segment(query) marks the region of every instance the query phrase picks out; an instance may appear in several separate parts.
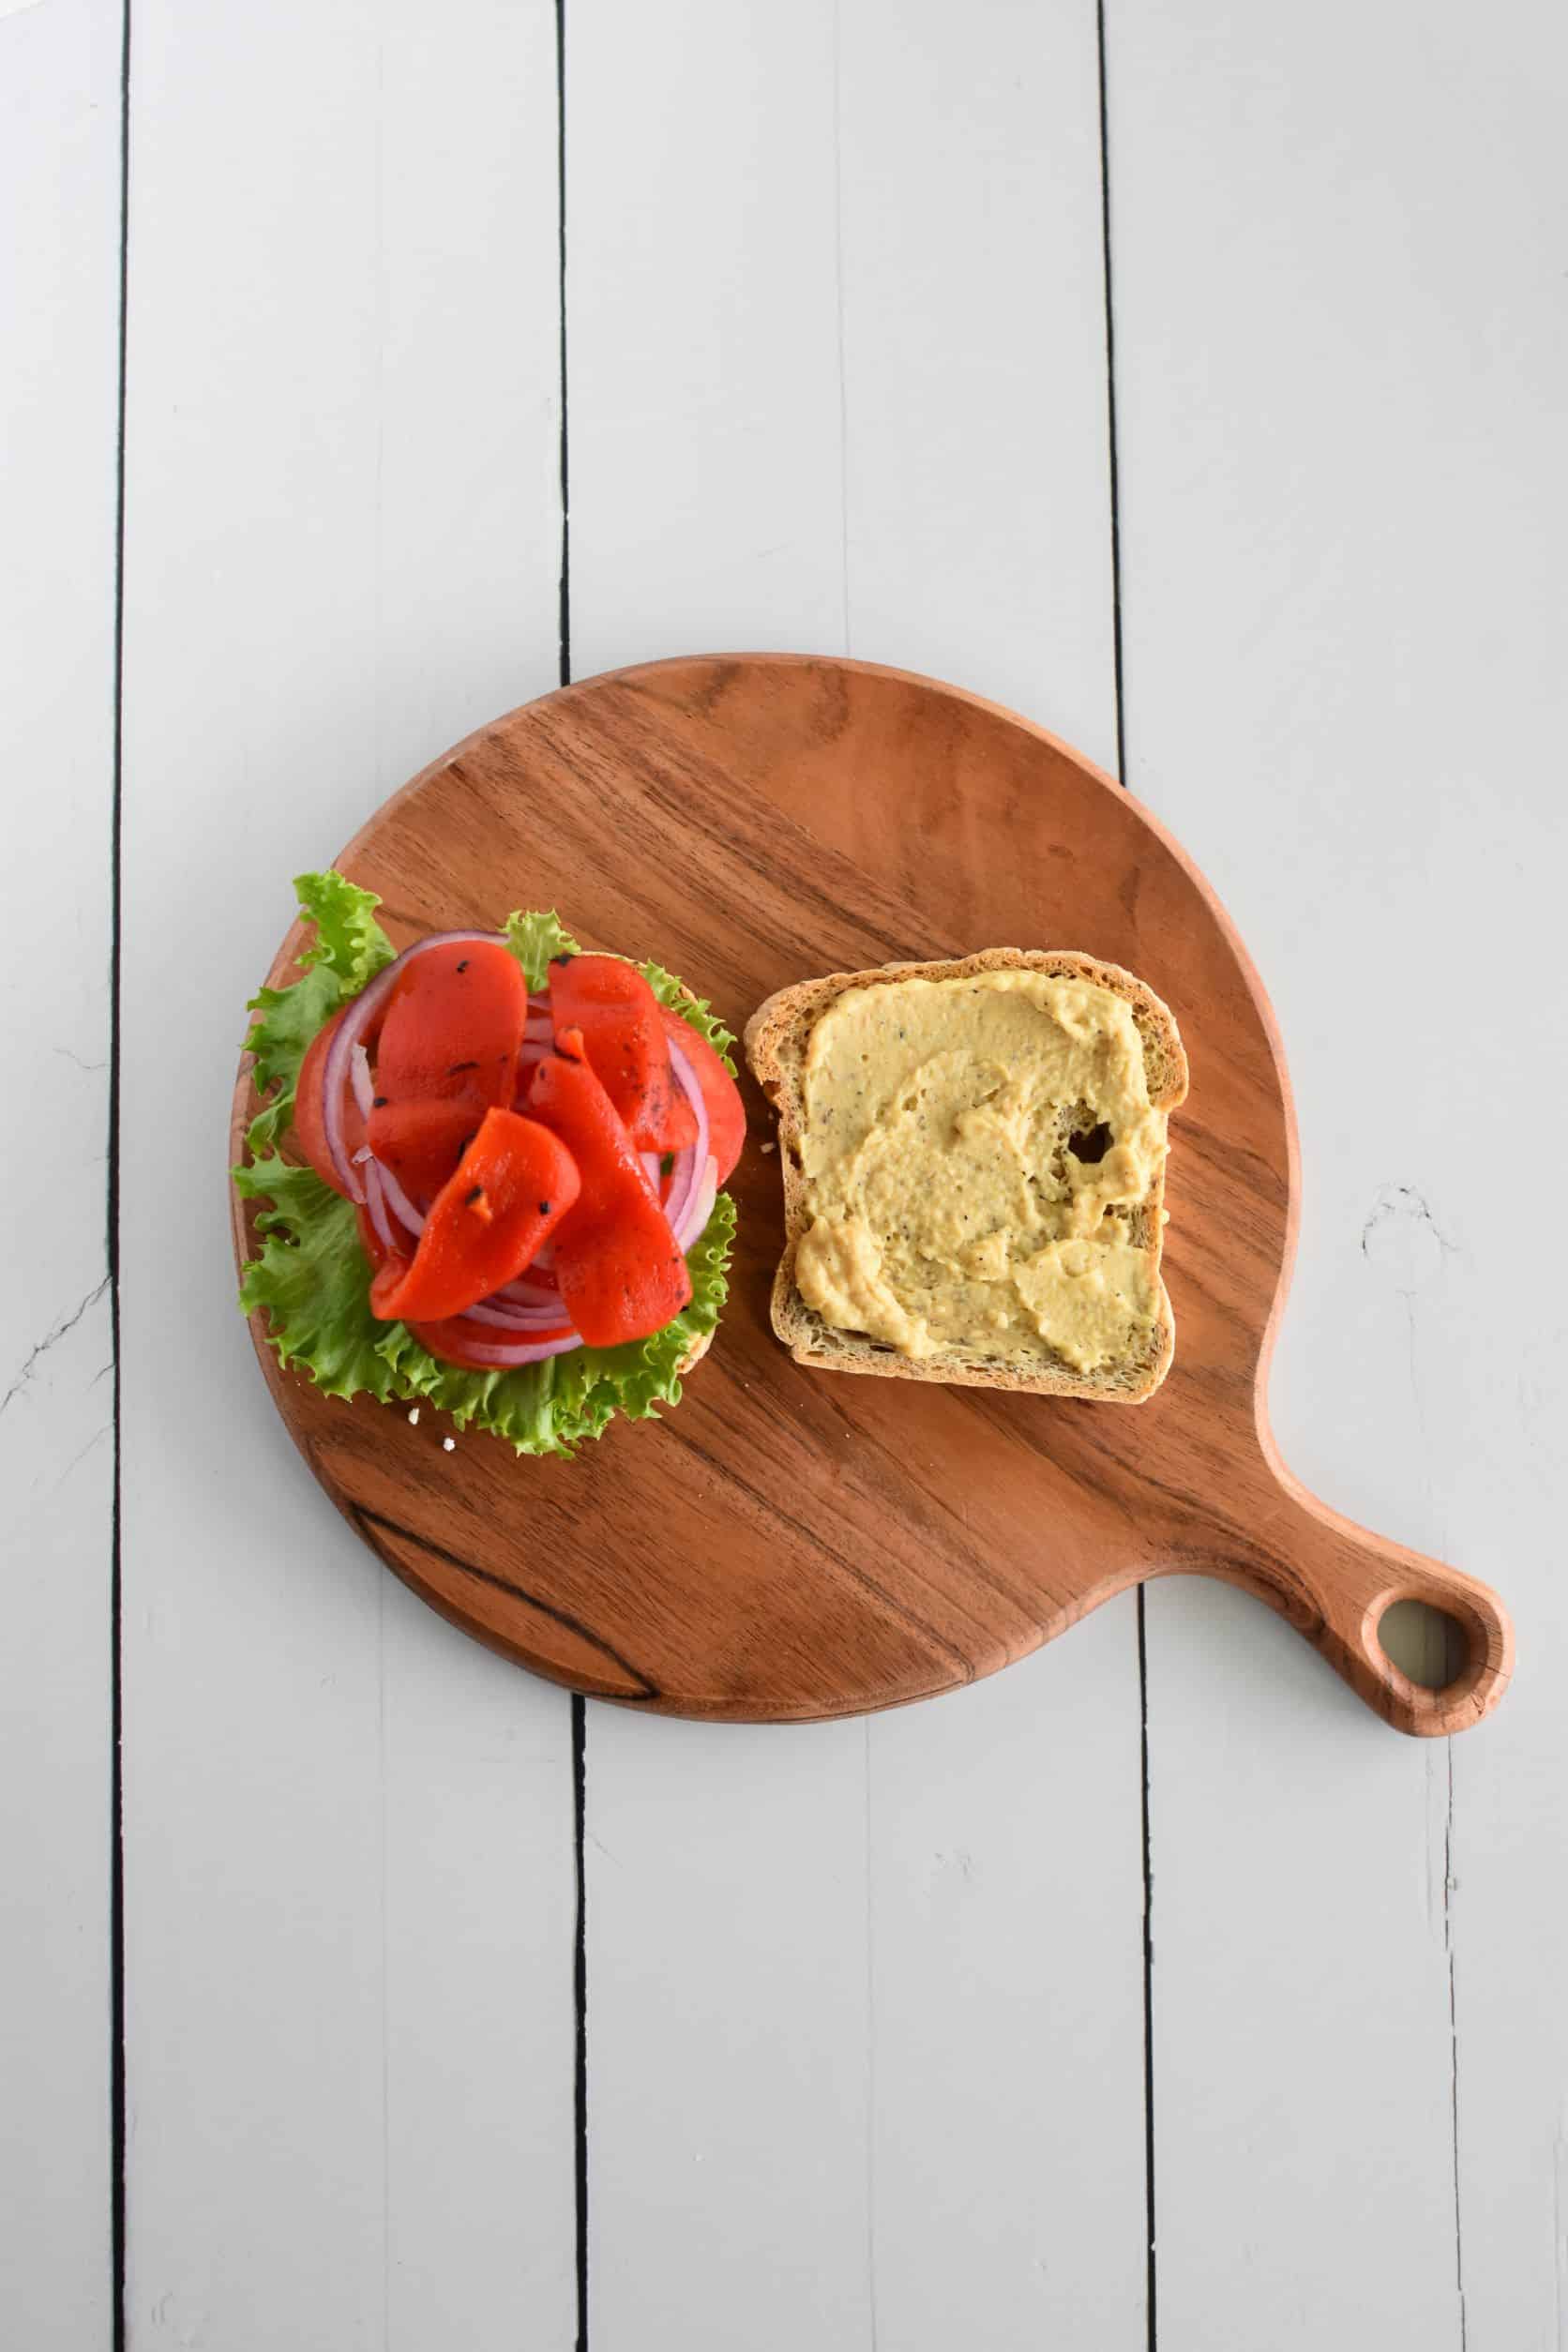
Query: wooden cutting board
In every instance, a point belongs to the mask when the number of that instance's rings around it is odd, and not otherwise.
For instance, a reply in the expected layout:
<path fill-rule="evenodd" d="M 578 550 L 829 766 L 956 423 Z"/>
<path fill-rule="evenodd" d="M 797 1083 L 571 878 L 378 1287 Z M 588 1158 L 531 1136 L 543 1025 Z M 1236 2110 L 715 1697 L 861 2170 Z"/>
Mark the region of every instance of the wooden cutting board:
<path fill-rule="evenodd" d="M 1284 1614 L 1392 1726 L 1430 1735 L 1467 1727 L 1497 1704 L 1511 1671 L 1512 1628 L 1485 1586 L 1343 1520 L 1307 1494 L 1278 1459 L 1266 1419 L 1266 1364 L 1294 1248 L 1298 1168 L 1289 1083 L 1270 1008 L 1244 950 L 1202 877 L 1142 807 L 1078 754 L 1010 712 L 922 678 L 847 660 L 729 656 L 655 664 L 577 685 L 508 715 L 437 761 L 379 810 L 337 863 L 383 896 L 385 925 L 398 946 L 431 928 L 497 927 L 513 906 L 555 906 L 583 943 L 658 958 L 709 998 L 736 1032 L 763 996 L 807 975 L 1006 944 L 1079 949 L 1129 967 L 1173 1007 L 1191 1060 L 1191 1096 L 1172 1121 L 1166 1271 L 1178 1329 L 1174 1370 L 1151 1403 L 1132 1409 L 807 1372 L 771 1335 L 767 1296 L 782 1232 L 771 1117 L 746 1076 L 750 1140 L 733 1182 L 741 1228 L 730 1303 L 711 1353 L 660 1423 L 615 1426 L 574 1461 L 519 1459 L 499 1440 L 468 1434 L 447 1454 L 437 1415 L 323 1398 L 254 1335 L 264 1376 L 291 1433 L 328 1495 L 384 1561 L 444 1614 L 521 1663 L 574 1689 L 663 1712 L 736 1720 L 818 1718 L 903 1704 L 995 1672 L 1139 1578 L 1195 1571 L 1244 1586 Z M 1385 1606 L 1408 1596 L 1436 1604 L 1463 1629 L 1463 1670 L 1440 1693 L 1411 1683 L 1384 1654 L 1375 1631 Z M 235 1098 L 235 1141 L 254 1101 L 243 1070 Z M 267 977 L 291 977 L 296 928 Z M 235 1247 L 249 1251 L 247 1214 L 234 1202 Z"/>

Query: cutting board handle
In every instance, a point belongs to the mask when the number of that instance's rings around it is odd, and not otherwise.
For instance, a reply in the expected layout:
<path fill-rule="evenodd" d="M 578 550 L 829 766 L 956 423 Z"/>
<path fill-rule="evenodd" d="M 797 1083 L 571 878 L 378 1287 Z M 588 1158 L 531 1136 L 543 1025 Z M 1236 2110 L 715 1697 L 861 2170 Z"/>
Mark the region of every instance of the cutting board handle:
<path fill-rule="evenodd" d="M 1370 1532 L 1329 1509 L 1308 1492 L 1278 1458 L 1270 1442 L 1266 1451 L 1274 1486 L 1249 1530 L 1245 1560 L 1236 1562 L 1235 1580 L 1259 1591 L 1303 1632 L 1369 1705 L 1395 1727 L 1414 1736 L 1441 1737 L 1469 1727 L 1492 1711 L 1508 1685 L 1515 1652 L 1512 1623 L 1497 1595 L 1477 1579 Z M 1465 1642 L 1465 1662 L 1455 1681 L 1436 1691 L 1410 1681 L 1385 1652 L 1377 1631 L 1386 1608 L 1406 1598 L 1425 1602 L 1457 1622 Z"/>

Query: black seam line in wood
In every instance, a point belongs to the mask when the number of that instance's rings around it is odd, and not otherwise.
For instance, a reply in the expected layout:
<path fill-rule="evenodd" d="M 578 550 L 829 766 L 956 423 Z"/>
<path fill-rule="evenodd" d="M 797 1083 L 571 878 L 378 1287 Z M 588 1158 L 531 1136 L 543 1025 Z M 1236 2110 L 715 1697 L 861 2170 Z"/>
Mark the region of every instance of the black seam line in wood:
<path fill-rule="evenodd" d="M 424 1552 L 455 1570 L 517 1600 L 577 1636 L 592 1650 L 605 1658 L 637 1685 L 636 1696 L 650 1699 L 658 1697 L 657 1686 L 600 1636 L 569 1613 L 530 1592 L 514 1582 L 487 1570 L 367 1506 L 350 1504 L 350 1515 L 362 1534 L 372 1529 L 389 1538 Z"/>

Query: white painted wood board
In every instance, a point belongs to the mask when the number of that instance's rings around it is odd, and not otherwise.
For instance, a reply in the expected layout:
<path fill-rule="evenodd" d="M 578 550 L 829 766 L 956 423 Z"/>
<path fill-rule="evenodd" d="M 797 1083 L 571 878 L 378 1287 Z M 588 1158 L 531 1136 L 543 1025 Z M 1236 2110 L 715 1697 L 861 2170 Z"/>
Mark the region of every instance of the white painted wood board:
<path fill-rule="evenodd" d="M 234 1299 L 222 1172 L 225 1107 L 249 993 L 289 920 L 288 876 L 328 858 L 389 789 L 471 726 L 554 682 L 559 525 L 554 26 L 549 7 L 196 8 L 138 6 L 132 57 L 126 679 L 124 1276 L 127 2027 L 130 2340 L 138 2348 L 206 2342 L 237 2352 L 310 2338 L 335 2347 L 569 2342 L 576 2322 L 572 2226 L 572 1811 L 568 1702 L 464 1640 L 395 1584 L 324 1505 L 267 1406 Z"/>
<path fill-rule="evenodd" d="M 1560 917 L 1564 447 L 1562 22 L 1545 8 L 1275 10 L 1117 5 L 1109 10 L 1109 122 L 1129 778 L 1205 866 L 1264 968 L 1296 1080 L 1305 1180 L 1301 1257 L 1273 1385 L 1285 1455 L 1330 1501 L 1496 1583 L 1518 1619 L 1519 1676 L 1498 1718 L 1447 1751 L 1391 1743 L 1282 1627 L 1236 1594 L 1182 1583 L 1149 1594 L 1160 2342 L 1169 2347 L 1557 2344 L 1564 2217 L 1552 2195 L 1565 2091 L 1560 1684 L 1568 1626 L 1559 1562 L 1562 1316 L 1550 1258 L 1531 1245 L 1530 1184 L 1562 1161 Z"/>
<path fill-rule="evenodd" d="M 1160 2342 L 1557 2345 L 1568 2304 L 1560 1314 L 1512 1180 L 1568 1140 L 1538 1078 L 1561 1022 L 1564 73 L 1560 17 L 1514 2 L 1312 15 L 1107 0 L 1128 775 L 1212 873 L 1265 973 L 1297 1084 L 1307 1187 L 1296 1300 L 1274 1383 L 1288 1456 L 1330 1499 L 1507 1594 L 1521 1637 L 1515 1689 L 1450 1756 L 1384 1731 L 1242 1596 L 1197 1583 L 1149 1595 Z M 359 5 L 238 12 L 137 0 L 132 71 L 123 1087 L 129 2343 L 570 2344 L 575 2335 L 571 1786 L 567 1707 L 436 1621 L 328 1515 L 267 1413 L 232 1315 L 219 1168 L 241 1003 L 287 918 L 286 881 L 465 726 L 554 682 L 560 488 L 553 13 Z M 871 1724 L 749 1733 L 588 1712 L 589 2148 L 596 2347 L 1144 2344 L 1141 1888 L 1137 1661 L 1129 1603 L 974 1693 Z M 1093 19 L 989 0 L 979 9 L 567 5 L 573 624 L 577 672 L 697 644 L 820 645 L 947 673 L 1116 756 L 1097 99 Z M 1 1390 L 16 1639 L 0 1660 L 0 2329 L 31 2346 L 111 2341 L 109 1303 L 104 1274 L 121 23 L 98 0 L 0 8 L 0 726 L 15 791 L 8 892 L 24 976 L 66 927 L 44 1018 L 25 976 L 7 1022 L 7 1072 L 66 1147 L 41 1190 L 24 1160 Z M 1394 1005 L 1399 1043 L 1365 1018 L 1361 982 Z"/>
<path fill-rule="evenodd" d="M 13 1147 L 7 1150 L 8 1242 L 0 1295 L 0 1479 L 7 1503 L 7 1624 L 0 1675 L 0 2333 L 44 2352 L 107 2341 L 112 2305 L 111 2048 L 113 1381 L 107 1236 L 119 237 L 119 11 L 98 0 L 66 0 L 0 24 L 0 760 L 8 827 L 0 886 L 9 973 L 0 1029 Z"/>

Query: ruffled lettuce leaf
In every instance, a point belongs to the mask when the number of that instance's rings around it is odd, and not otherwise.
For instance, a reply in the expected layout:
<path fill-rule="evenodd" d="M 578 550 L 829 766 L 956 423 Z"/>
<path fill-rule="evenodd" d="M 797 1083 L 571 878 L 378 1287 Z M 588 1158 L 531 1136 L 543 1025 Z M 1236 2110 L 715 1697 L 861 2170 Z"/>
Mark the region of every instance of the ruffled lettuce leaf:
<path fill-rule="evenodd" d="M 712 1011 L 707 1001 L 689 995 L 682 982 L 655 962 L 646 961 L 640 968 L 661 1003 L 677 1013 L 710 1043 L 733 1076 L 736 1067 L 732 1053 L 736 1037 Z"/>
<path fill-rule="evenodd" d="M 369 1267 L 360 1247 L 354 1209 L 310 1170 L 284 1161 L 276 1147 L 288 1129 L 300 1063 L 320 1025 L 389 960 L 393 951 L 374 918 L 375 897 L 331 873 L 299 878 L 301 910 L 318 929 L 301 959 L 306 976 L 288 989 L 262 989 L 251 1004 L 260 1017 L 247 1042 L 256 1056 L 257 1085 L 276 1090 L 248 1132 L 250 1163 L 233 1171 L 241 1197 L 265 1203 L 256 1214 L 259 1253 L 243 1270 L 240 1303 L 246 1314 L 264 1312 L 281 1363 L 303 1370 L 331 1395 L 431 1404 L 462 1427 L 476 1426 L 507 1440 L 520 1455 L 567 1454 L 602 1433 L 615 1413 L 641 1420 L 681 1398 L 680 1372 L 695 1346 L 716 1328 L 725 1298 L 736 1210 L 729 1195 L 719 1195 L 707 1227 L 687 1256 L 694 1297 L 683 1312 L 650 1338 L 612 1349 L 583 1349 L 512 1371 L 471 1372 L 432 1358 L 403 1324 L 384 1322 L 369 1313 Z M 578 948 L 552 912 L 513 914 L 505 934 L 534 989 L 544 986 L 550 958 Z M 725 1055 L 734 1040 L 709 1011 L 657 965 L 641 966 L 656 993 Z"/>
<path fill-rule="evenodd" d="M 327 969 L 338 979 L 345 998 L 358 993 L 395 954 L 375 916 L 380 896 L 352 883 L 334 869 L 296 877 L 294 885 L 302 917 L 316 926 L 316 938 L 302 950 L 298 960 L 308 969 Z"/>
<path fill-rule="evenodd" d="M 371 1316 L 369 1301 L 370 1269 L 358 1242 L 353 1208 L 309 1168 L 294 1167 L 276 1156 L 265 1156 L 233 1171 L 240 1197 L 269 1203 L 257 1212 L 260 1254 L 243 1268 L 239 1303 L 247 1314 L 265 1310 L 272 1342 L 283 1365 L 296 1364 L 329 1395 L 347 1398 L 365 1391 L 384 1401 L 396 1395 L 393 1368 L 378 1351 L 388 1326 Z"/>
<path fill-rule="evenodd" d="M 315 936 L 299 951 L 304 978 L 283 989 L 262 987 L 248 1007 L 258 1016 L 245 1042 L 253 1058 L 257 1093 L 268 1098 L 249 1129 L 247 1141 L 253 1157 L 272 1153 L 290 1124 L 298 1072 L 309 1046 L 325 1021 L 393 957 L 393 947 L 374 916 L 380 898 L 331 870 L 297 877 L 294 886 L 302 917 L 315 927 Z"/>
<path fill-rule="evenodd" d="M 579 942 L 566 933 L 554 910 L 538 912 L 514 912 L 508 918 L 504 930 L 507 945 L 522 965 L 531 993 L 545 988 L 550 962 L 559 957 L 581 953 Z"/>

